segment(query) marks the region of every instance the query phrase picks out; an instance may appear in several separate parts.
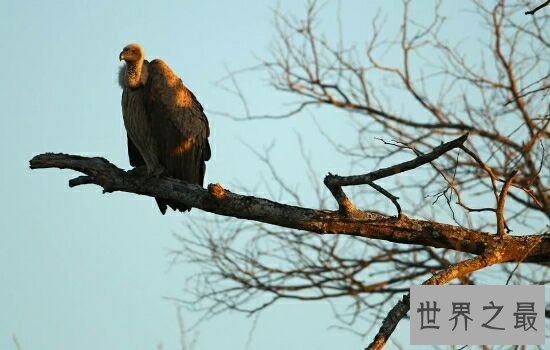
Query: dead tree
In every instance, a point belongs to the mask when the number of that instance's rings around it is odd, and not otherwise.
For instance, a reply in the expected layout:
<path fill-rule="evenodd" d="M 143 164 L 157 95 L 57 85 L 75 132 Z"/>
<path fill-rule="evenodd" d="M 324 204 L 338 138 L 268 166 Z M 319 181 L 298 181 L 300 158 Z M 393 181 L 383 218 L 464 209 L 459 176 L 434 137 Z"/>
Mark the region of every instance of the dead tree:
<path fill-rule="evenodd" d="M 69 185 L 97 184 L 107 192 L 122 191 L 167 199 L 223 216 L 242 219 L 226 234 L 196 223 L 188 236 L 180 235 L 182 259 L 201 265 L 201 273 L 190 278 L 189 285 L 196 298 L 189 305 L 203 307 L 212 315 L 231 309 L 253 314 L 282 299 L 315 300 L 351 299 L 351 309 L 335 309 L 335 315 L 348 325 L 386 315 L 368 348 L 381 349 L 409 308 L 408 290 L 411 284 L 475 283 L 483 280 L 482 269 L 499 263 L 503 282 L 545 283 L 543 277 L 550 261 L 550 236 L 547 226 L 550 212 L 548 145 L 550 119 L 549 92 L 550 41 L 547 33 L 549 15 L 542 10 L 532 16 L 523 16 L 528 3 L 499 3 L 492 7 L 481 1 L 473 1 L 473 16 L 484 21 L 486 39 L 476 60 L 465 60 L 461 47 L 441 35 L 446 23 L 439 4 L 427 23 L 410 18 L 410 1 L 403 1 L 402 22 L 395 39 L 387 40 L 389 29 L 382 26 L 381 16 L 375 17 L 365 48 L 347 47 L 343 41 L 332 43 L 315 30 L 320 8 L 312 1 L 303 20 L 276 12 L 277 39 L 272 56 L 254 69 L 269 74 L 273 87 L 295 97 L 296 107 L 280 115 L 254 115 L 247 111 L 244 120 L 267 118 L 292 118 L 315 106 L 347 112 L 358 119 L 357 145 L 344 147 L 324 131 L 341 155 L 353 161 L 370 161 L 377 165 L 372 172 L 352 175 L 326 175 L 323 183 L 337 205 L 337 210 L 305 208 L 298 197 L 277 175 L 276 166 L 264 158 L 276 180 L 297 203 L 293 205 L 245 194 L 237 194 L 216 183 L 205 189 L 170 178 L 143 179 L 122 170 L 102 158 L 91 158 L 62 154 L 40 154 L 31 160 L 31 168 L 69 168 L 85 174 L 69 181 Z M 381 213 L 356 205 L 357 192 L 349 196 L 343 188 L 369 188 L 393 206 L 394 213 Z M 403 180 L 402 173 L 423 170 L 421 179 Z M 230 76 L 236 92 L 246 101 L 235 75 Z M 441 219 L 442 209 L 451 214 L 451 224 Z M 394 180 L 391 187 L 379 185 L 382 178 Z M 391 63 L 384 61 L 389 52 L 394 58 Z M 366 136 L 380 134 L 380 141 Z"/>

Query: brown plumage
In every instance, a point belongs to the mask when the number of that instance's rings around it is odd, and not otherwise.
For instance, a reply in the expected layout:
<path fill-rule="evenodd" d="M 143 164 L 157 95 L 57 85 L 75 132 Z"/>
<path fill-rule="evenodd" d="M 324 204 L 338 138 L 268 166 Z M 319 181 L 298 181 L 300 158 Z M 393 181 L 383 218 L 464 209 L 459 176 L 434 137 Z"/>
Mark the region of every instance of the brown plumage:
<path fill-rule="evenodd" d="M 202 186 L 205 173 L 205 162 L 210 159 L 211 153 L 209 142 L 209 124 L 202 107 L 192 92 L 185 87 L 179 77 L 162 60 L 156 59 L 150 62 L 144 60 L 144 49 L 137 44 L 129 44 L 120 54 L 119 59 L 126 62 L 119 72 L 119 82 L 123 90 L 122 99 L 123 117 L 128 136 L 128 152 L 131 166 L 144 167 L 150 176 L 157 176 L 161 174 Z M 192 209 L 173 202 L 156 198 L 159 208 L 164 215 L 168 205 L 175 210 L 185 211 Z"/>

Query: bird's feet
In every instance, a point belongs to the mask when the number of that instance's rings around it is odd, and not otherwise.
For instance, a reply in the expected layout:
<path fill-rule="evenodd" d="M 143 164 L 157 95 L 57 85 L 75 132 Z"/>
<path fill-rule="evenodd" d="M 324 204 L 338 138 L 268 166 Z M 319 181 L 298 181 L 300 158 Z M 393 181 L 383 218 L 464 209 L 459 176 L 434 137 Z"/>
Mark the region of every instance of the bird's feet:
<path fill-rule="evenodd" d="M 127 171 L 127 174 L 132 176 L 139 177 L 145 176 L 148 172 L 148 170 L 146 166 L 139 166 Z"/>
<path fill-rule="evenodd" d="M 147 182 L 152 179 L 157 179 L 161 177 L 164 173 L 164 168 L 160 167 L 159 168 L 149 169 L 145 166 L 140 166 L 135 168 L 128 171 L 126 172 L 131 176 L 139 178 L 140 185 L 141 184 L 143 184 Z"/>
<path fill-rule="evenodd" d="M 165 172 L 165 169 L 162 167 L 155 167 L 157 168 L 148 171 L 147 177 L 150 178 L 158 178 L 162 176 Z"/>

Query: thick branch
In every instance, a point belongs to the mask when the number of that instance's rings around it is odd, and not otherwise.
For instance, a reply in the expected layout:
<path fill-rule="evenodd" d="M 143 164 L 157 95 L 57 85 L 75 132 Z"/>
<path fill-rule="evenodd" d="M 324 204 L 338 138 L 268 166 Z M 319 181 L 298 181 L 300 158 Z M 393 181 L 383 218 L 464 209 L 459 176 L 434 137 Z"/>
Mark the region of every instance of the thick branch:
<path fill-rule="evenodd" d="M 509 236 L 501 237 L 487 233 L 435 222 L 405 218 L 399 221 L 387 216 L 362 211 L 361 216 L 351 218 L 334 211 L 317 210 L 284 204 L 261 198 L 240 195 L 223 189 L 220 185 L 213 186 L 221 195 L 217 195 L 206 189 L 171 178 L 145 178 L 129 174 L 113 165 L 103 158 L 90 158 L 73 155 L 45 153 L 34 157 L 30 163 L 31 169 L 49 168 L 73 169 L 88 176 L 85 181 L 72 181 L 71 185 L 94 183 L 104 188 L 104 192 L 120 191 L 167 199 L 220 215 L 256 221 L 294 229 L 298 229 L 321 234 L 343 234 L 406 244 L 416 244 L 430 247 L 451 249 L 478 255 L 482 254 L 489 248 L 499 244 L 504 246 L 505 261 L 544 262 L 550 261 L 550 235 L 545 235 L 532 251 L 526 251 L 541 235 Z"/>

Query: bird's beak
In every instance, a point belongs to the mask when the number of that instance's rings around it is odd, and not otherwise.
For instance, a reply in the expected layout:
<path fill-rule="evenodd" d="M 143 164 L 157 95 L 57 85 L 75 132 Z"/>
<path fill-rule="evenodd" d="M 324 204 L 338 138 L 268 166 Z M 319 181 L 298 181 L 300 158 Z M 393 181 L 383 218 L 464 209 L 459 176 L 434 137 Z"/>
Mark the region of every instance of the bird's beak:
<path fill-rule="evenodd" d="M 119 55 L 119 61 L 122 61 L 124 58 L 124 51 L 122 51 Z"/>

